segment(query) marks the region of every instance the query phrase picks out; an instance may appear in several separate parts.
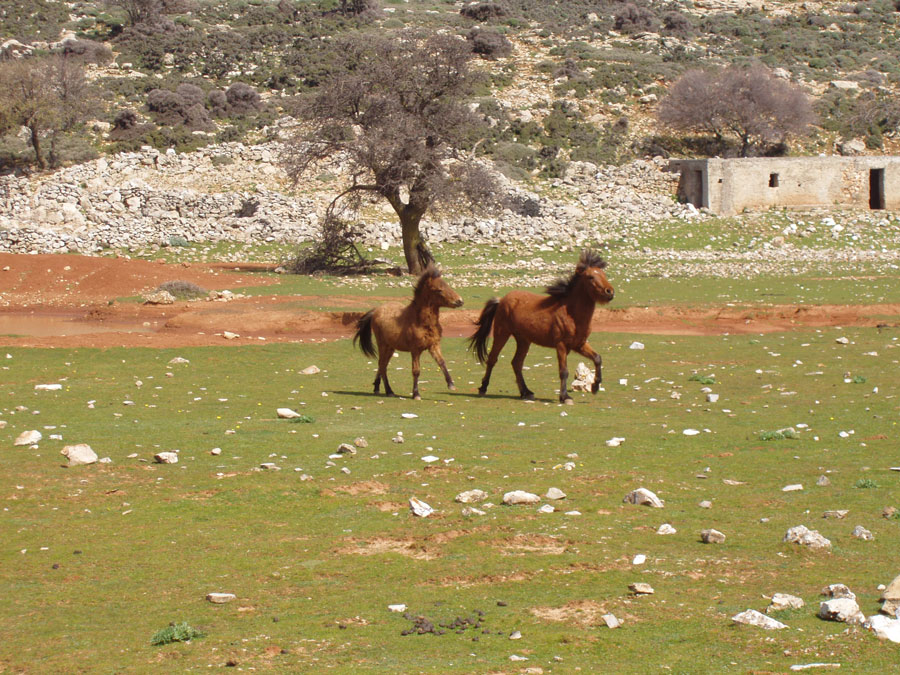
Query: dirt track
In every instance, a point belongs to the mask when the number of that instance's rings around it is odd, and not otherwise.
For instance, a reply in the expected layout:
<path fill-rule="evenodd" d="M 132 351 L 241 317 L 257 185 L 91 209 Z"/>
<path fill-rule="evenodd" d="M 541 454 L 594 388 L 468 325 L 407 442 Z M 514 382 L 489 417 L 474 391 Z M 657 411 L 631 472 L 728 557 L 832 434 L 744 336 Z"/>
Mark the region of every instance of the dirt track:
<path fill-rule="evenodd" d="M 298 296 L 260 296 L 224 302 L 180 302 L 166 307 L 124 303 L 109 304 L 109 298 L 136 296 L 172 279 L 190 281 L 209 289 L 232 289 L 278 282 L 234 271 L 236 265 L 171 265 L 137 260 L 44 255 L 34 256 L 0 254 L 0 346 L 80 347 L 143 346 L 160 348 L 196 345 L 259 344 L 262 337 L 267 341 L 286 341 L 334 339 L 350 336 L 358 313 L 297 311 Z M 900 325 L 900 304 L 854 306 L 807 306 L 787 305 L 690 309 L 670 307 L 599 309 L 594 316 L 593 331 L 683 335 L 762 333 L 794 330 L 803 327 Z M 441 318 L 446 337 L 469 336 L 478 309 L 444 311 Z M 223 331 L 237 333 L 241 337 L 226 341 Z M 327 304 L 341 305 L 341 298 Z"/>

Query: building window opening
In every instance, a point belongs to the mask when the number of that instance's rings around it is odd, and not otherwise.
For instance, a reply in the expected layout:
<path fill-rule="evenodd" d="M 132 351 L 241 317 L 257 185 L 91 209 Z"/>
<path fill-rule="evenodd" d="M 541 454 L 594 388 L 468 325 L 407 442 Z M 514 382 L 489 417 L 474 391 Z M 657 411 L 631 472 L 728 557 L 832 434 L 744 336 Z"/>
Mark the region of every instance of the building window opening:
<path fill-rule="evenodd" d="M 768 186 L 771 188 L 777 188 L 779 185 L 779 175 L 776 173 L 770 173 L 769 178 Z"/>
<path fill-rule="evenodd" d="M 877 209 L 875 210 L 885 209 L 885 186 L 884 169 L 871 169 L 869 177 L 869 188 L 870 194 L 869 203 L 870 209 Z"/>

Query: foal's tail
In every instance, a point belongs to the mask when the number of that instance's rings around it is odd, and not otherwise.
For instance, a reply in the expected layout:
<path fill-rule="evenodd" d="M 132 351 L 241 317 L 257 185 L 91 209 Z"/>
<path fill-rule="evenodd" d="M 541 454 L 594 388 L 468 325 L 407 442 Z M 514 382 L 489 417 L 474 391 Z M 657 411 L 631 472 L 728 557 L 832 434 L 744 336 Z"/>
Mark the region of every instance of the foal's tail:
<path fill-rule="evenodd" d="M 353 338 L 354 347 L 359 341 L 359 346 L 363 353 L 368 356 L 374 358 L 376 355 L 376 350 L 372 338 L 372 322 L 374 310 L 370 310 L 359 319 L 357 323 L 357 330 Z"/>
<path fill-rule="evenodd" d="M 485 305 L 476 323 L 478 327 L 476 331 L 469 340 L 469 349 L 474 351 L 479 362 L 484 363 L 487 358 L 488 353 L 487 342 L 490 336 L 493 323 L 496 312 L 499 305 L 499 299 L 492 297 Z"/>

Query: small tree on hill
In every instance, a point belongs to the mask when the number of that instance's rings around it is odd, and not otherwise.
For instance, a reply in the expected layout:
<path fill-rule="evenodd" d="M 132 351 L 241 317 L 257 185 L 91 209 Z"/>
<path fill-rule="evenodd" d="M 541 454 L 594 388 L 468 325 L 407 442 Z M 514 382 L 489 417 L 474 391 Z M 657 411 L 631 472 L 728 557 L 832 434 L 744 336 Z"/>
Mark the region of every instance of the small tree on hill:
<path fill-rule="evenodd" d="M 816 119 L 809 99 L 802 89 L 776 77 L 764 66 L 755 65 L 750 67 L 731 66 L 719 71 L 690 70 L 674 83 L 660 103 L 657 116 L 661 123 L 675 130 L 712 133 L 720 144 L 728 135 L 735 136 L 740 143 L 740 156 L 745 157 L 754 145 L 786 143 L 789 137 L 807 134 Z"/>
<path fill-rule="evenodd" d="M 302 107 L 299 115 L 309 122 L 307 129 L 288 144 L 285 159 L 288 174 L 295 182 L 314 168 L 332 164 L 349 174 L 347 184 L 330 205 L 329 217 L 346 209 L 355 210 L 365 194 L 386 200 L 394 210 L 400 222 L 408 272 L 420 274 L 430 257 L 420 232 L 420 222 L 427 212 L 451 205 L 476 207 L 493 204 L 496 187 L 494 179 L 474 158 L 474 149 L 485 123 L 465 105 L 476 78 L 467 66 L 472 53 L 465 41 L 449 35 L 431 35 L 425 38 L 406 32 L 395 37 L 384 36 L 340 43 L 336 52 L 340 61 L 334 73 Z"/>

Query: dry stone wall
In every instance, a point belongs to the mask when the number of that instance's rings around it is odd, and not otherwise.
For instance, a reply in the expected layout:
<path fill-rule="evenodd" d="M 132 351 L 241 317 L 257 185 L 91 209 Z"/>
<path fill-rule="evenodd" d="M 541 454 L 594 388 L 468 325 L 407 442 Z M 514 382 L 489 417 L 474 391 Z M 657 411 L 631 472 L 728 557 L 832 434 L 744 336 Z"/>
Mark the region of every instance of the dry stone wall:
<path fill-rule="evenodd" d="M 301 184 L 296 195 L 284 187 L 278 161 L 282 145 L 275 142 L 252 146 L 235 143 L 209 146 L 193 153 L 160 152 L 151 148 L 89 162 L 36 178 L 6 176 L 0 179 L 0 251 L 22 253 L 74 252 L 91 253 L 107 248 L 128 248 L 201 241 L 278 242 L 293 243 L 313 240 L 318 234 L 318 218 L 335 190 Z M 624 167 L 599 167 L 586 163 L 572 163 L 566 176 L 550 184 L 552 197 L 543 197 L 500 177 L 512 205 L 491 217 L 428 219 L 422 223 L 423 234 L 431 242 L 487 242 L 529 241 L 579 244 L 597 237 L 598 224 L 700 217 L 695 208 L 672 201 L 677 178 L 665 171 L 666 162 L 657 159 L 634 162 Z M 365 244 L 385 247 L 400 243 L 400 226 L 390 209 L 376 207 L 366 218 Z"/>

